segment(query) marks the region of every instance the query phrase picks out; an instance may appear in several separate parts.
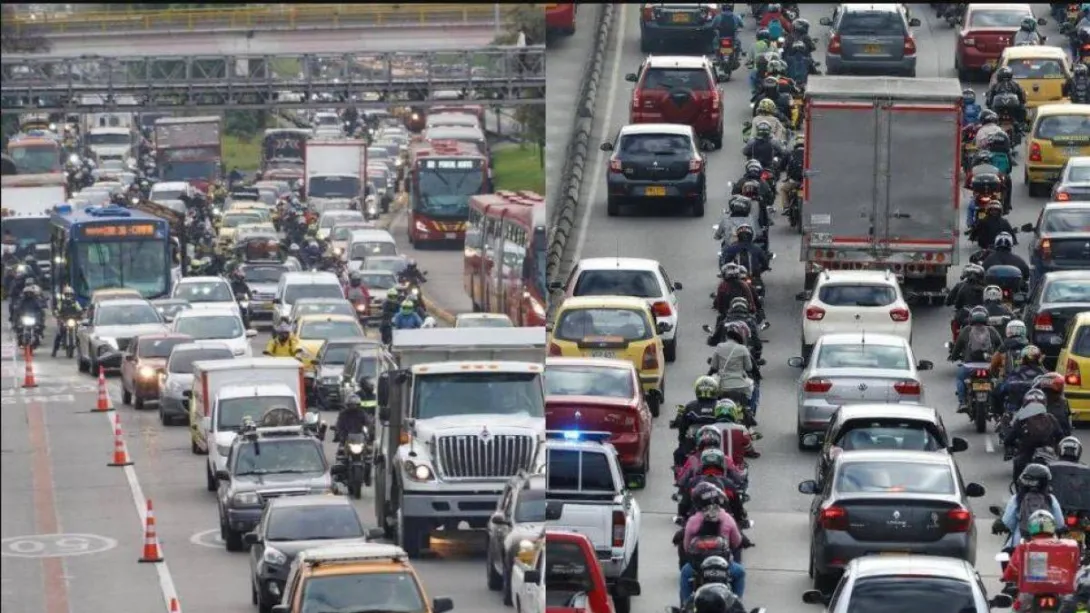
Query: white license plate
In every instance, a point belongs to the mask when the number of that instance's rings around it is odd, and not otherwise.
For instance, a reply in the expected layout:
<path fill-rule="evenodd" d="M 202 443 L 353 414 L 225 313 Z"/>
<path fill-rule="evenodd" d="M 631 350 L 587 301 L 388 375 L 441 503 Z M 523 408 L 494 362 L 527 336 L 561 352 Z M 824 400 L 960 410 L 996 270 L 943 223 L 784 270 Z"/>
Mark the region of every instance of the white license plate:
<path fill-rule="evenodd" d="M 457 234 L 455 233 L 445 233 L 445 238 L 449 240 L 452 240 L 457 238 Z"/>
<path fill-rule="evenodd" d="M 589 357 L 595 358 L 612 359 L 616 358 L 616 353 L 612 351 L 604 351 L 597 350 L 588 352 Z"/>

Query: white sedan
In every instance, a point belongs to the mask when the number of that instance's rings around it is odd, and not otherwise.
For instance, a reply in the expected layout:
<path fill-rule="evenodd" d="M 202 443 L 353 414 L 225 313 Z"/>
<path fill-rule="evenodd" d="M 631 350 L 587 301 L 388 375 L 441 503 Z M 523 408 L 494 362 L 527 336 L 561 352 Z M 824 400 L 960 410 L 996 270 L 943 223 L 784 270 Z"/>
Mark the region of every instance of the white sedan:
<path fill-rule="evenodd" d="M 227 345 L 235 357 L 252 357 L 252 349 L 249 341 L 257 335 L 255 330 L 245 328 L 238 312 L 227 307 L 198 310 L 192 309 L 180 312 L 175 318 L 172 324 L 172 331 L 179 334 L 191 335 L 195 344 L 218 346 Z"/>
<path fill-rule="evenodd" d="M 818 278 L 812 291 L 799 293 L 796 298 L 805 302 L 802 311 L 802 359 L 808 360 L 818 339 L 823 335 L 833 333 L 854 333 L 861 332 L 899 336 L 911 343 L 912 333 L 912 320 L 909 308 L 901 292 L 896 276 L 888 271 L 842 270 L 822 271 Z"/>

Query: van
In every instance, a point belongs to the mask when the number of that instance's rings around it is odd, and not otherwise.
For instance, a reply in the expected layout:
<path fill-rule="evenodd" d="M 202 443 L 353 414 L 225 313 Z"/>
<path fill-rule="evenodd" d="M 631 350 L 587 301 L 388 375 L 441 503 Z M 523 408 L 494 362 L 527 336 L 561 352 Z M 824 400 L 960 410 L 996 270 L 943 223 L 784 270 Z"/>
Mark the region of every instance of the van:
<path fill-rule="evenodd" d="M 362 261 L 375 256 L 397 256 L 398 252 L 396 242 L 392 235 L 386 230 L 378 229 L 362 229 L 353 231 L 348 242 L 348 261 Z"/>
<path fill-rule="evenodd" d="M 345 298 L 343 286 L 337 276 L 330 272 L 301 272 L 287 272 L 282 275 L 278 284 L 274 300 L 274 311 L 273 316 L 274 326 L 287 321 L 289 315 L 296 300 L 300 298 Z"/>

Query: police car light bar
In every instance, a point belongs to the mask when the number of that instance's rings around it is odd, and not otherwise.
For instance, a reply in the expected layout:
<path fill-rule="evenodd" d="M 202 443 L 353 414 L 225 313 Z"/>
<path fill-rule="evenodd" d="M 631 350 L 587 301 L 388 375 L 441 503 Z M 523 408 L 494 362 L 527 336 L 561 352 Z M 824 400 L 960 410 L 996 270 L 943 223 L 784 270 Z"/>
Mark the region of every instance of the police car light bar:
<path fill-rule="evenodd" d="M 548 430 L 546 433 L 546 438 L 552 440 L 580 441 L 595 442 L 608 442 L 613 433 L 605 431 L 558 430 Z"/>

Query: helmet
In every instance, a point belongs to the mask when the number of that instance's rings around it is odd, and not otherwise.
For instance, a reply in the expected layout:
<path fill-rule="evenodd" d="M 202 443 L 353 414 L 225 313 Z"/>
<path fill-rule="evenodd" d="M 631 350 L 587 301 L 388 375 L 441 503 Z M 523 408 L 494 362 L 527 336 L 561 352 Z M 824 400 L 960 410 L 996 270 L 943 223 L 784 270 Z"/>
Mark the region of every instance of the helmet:
<path fill-rule="evenodd" d="M 967 88 L 963 90 L 962 95 L 963 101 L 966 103 L 974 103 L 976 99 L 975 91 L 971 88 Z"/>
<path fill-rule="evenodd" d="M 1026 337 L 1027 331 L 1025 323 L 1020 320 L 1010 320 L 1005 327 L 1005 335 L 1007 338 Z"/>
<path fill-rule="evenodd" d="M 1026 391 L 1022 399 L 1022 407 L 1025 407 L 1031 404 L 1038 404 L 1045 405 L 1047 401 L 1047 397 L 1043 391 L 1039 389 L 1031 389 Z"/>
<path fill-rule="evenodd" d="M 763 79 L 762 84 L 763 88 L 767 90 L 779 90 L 779 82 L 775 77 L 767 76 Z"/>
<path fill-rule="evenodd" d="M 732 609 L 738 602 L 738 598 L 725 583 L 711 583 L 702 586 L 694 592 L 692 603 L 694 613 L 723 613 Z"/>
<path fill-rule="evenodd" d="M 712 448 L 719 448 L 722 444 L 722 436 L 718 430 L 710 425 L 700 427 L 696 434 L 696 448 L 702 452 L 707 449 Z"/>
<path fill-rule="evenodd" d="M 758 103 L 756 110 L 758 114 L 767 115 L 772 115 L 776 114 L 777 110 L 775 103 L 771 99 L 765 98 Z"/>
<path fill-rule="evenodd" d="M 1057 452 L 1060 459 L 1072 462 L 1077 462 L 1081 459 L 1082 447 L 1081 443 L 1075 436 L 1068 436 L 1060 441 L 1057 447 Z"/>
<path fill-rule="evenodd" d="M 1043 509 L 1039 509 L 1031 514 L 1027 523 L 1027 530 L 1030 536 L 1035 536 L 1044 534 L 1049 535 L 1054 535 L 1056 530 L 1056 523 L 1051 511 Z"/>
<path fill-rule="evenodd" d="M 994 124 L 998 122 L 998 114 L 994 111 L 990 109 L 986 109 L 981 112 L 980 121 L 981 125 Z"/>
<path fill-rule="evenodd" d="M 718 384 L 712 377 L 705 375 L 698 377 L 694 384 L 694 392 L 697 399 L 714 399 L 718 394 Z"/>
<path fill-rule="evenodd" d="M 737 264 L 729 263 L 722 268 L 722 275 L 724 279 L 737 278 L 741 276 L 740 268 Z"/>
<path fill-rule="evenodd" d="M 975 325 L 979 324 L 982 325 L 987 323 L 988 319 L 988 311 L 980 306 L 976 306 L 970 312 L 970 322 Z"/>
<path fill-rule="evenodd" d="M 300 249 L 300 247 L 295 243 L 291 243 L 288 248 L 289 252 L 293 253 L 297 253 Z"/>
<path fill-rule="evenodd" d="M 1029 32 L 1035 31 L 1037 24 L 1034 18 L 1028 16 L 1023 18 L 1020 25 L 1021 30 Z"/>
<path fill-rule="evenodd" d="M 729 323 L 726 329 L 726 333 L 728 337 L 732 334 L 736 335 L 740 340 L 740 344 L 748 345 L 750 333 L 749 326 L 741 322 L 738 321 Z"/>
<path fill-rule="evenodd" d="M 730 567 L 729 562 L 721 556 L 710 556 L 701 563 L 699 571 L 700 581 L 701 585 L 708 585 L 717 583 L 724 584 L 729 583 L 730 579 L 729 569 Z"/>
<path fill-rule="evenodd" d="M 1004 232 L 1000 232 L 995 239 L 993 245 L 996 249 L 1010 250 L 1013 246 L 1013 238 L 1010 233 Z"/>
<path fill-rule="evenodd" d="M 752 178 L 758 178 L 763 170 L 761 162 L 755 159 L 752 159 L 747 161 L 744 168 L 746 177 L 752 175 Z"/>
<path fill-rule="evenodd" d="M 770 75 L 777 75 L 781 76 L 786 74 L 787 66 L 785 62 L 776 58 L 775 60 L 769 61 L 767 69 Z"/>
<path fill-rule="evenodd" d="M 973 165 L 989 164 L 991 163 L 993 155 L 991 151 L 987 149 L 980 149 L 974 154 L 973 159 Z"/>
<path fill-rule="evenodd" d="M 240 268 L 236 268 L 231 273 L 234 278 L 239 281 L 244 281 L 246 277 L 244 270 Z"/>
<path fill-rule="evenodd" d="M 757 41 L 763 41 L 767 42 L 771 40 L 771 35 L 768 29 L 762 28 L 757 31 L 756 36 Z"/>
<path fill-rule="evenodd" d="M 746 180 L 740 188 L 740 193 L 747 198 L 754 199 L 759 198 L 760 194 L 760 184 L 755 180 Z"/>
<path fill-rule="evenodd" d="M 808 34 L 810 28 L 810 24 L 807 20 L 802 18 L 798 18 L 793 22 L 792 27 L 792 31 L 800 36 Z M 802 42 L 801 40 L 796 42 Z"/>
<path fill-rule="evenodd" d="M 406 299 L 401 303 L 400 308 L 403 313 L 408 313 L 412 312 L 414 308 L 414 304 L 412 300 Z"/>
<path fill-rule="evenodd" d="M 398 295 L 398 290 L 392 287 L 388 289 L 387 294 L 387 298 L 391 300 L 393 300 L 397 298 L 399 294 Z"/>
<path fill-rule="evenodd" d="M 797 40 L 791 44 L 791 50 L 795 52 L 800 54 L 805 53 L 806 49 L 806 45 L 802 40 Z"/>
<path fill-rule="evenodd" d="M 1073 71 L 1075 76 L 1087 76 L 1088 73 L 1090 73 L 1090 68 L 1088 68 L 1086 64 L 1080 63 L 1074 67 Z"/>
<path fill-rule="evenodd" d="M 794 149 L 801 148 L 805 147 L 806 142 L 804 133 L 799 132 L 795 136 L 793 144 Z"/>
<path fill-rule="evenodd" d="M 989 214 L 1001 214 L 1003 206 L 1001 202 L 985 197 L 981 197 L 981 203 L 986 205 L 986 212 Z"/>
<path fill-rule="evenodd" d="M 1031 344 L 1023 348 L 1020 354 L 1020 360 L 1022 364 L 1037 364 L 1041 361 L 1042 354 L 1041 350 L 1036 346 Z"/>
<path fill-rule="evenodd" d="M 743 313 L 748 314 L 750 310 L 749 301 L 745 298 L 740 296 L 731 300 L 728 311 L 732 313 Z"/>
<path fill-rule="evenodd" d="M 290 335 L 291 329 L 287 324 L 280 324 L 276 329 L 276 335 L 280 337 L 286 337 Z"/>
<path fill-rule="evenodd" d="M 717 402 L 714 411 L 716 418 L 728 418 L 735 423 L 741 423 L 744 418 L 744 412 L 741 406 L 729 399 L 722 399 Z"/>
<path fill-rule="evenodd" d="M 1018 479 L 1018 485 L 1024 489 L 1031 489 L 1042 490 L 1046 489 L 1050 482 L 1051 478 L 1051 472 L 1047 466 L 1039 463 L 1031 463 L 1024 468 Z"/>
<path fill-rule="evenodd" d="M 1013 77 L 1013 70 L 1007 66 L 1004 66 L 999 68 L 996 72 L 996 76 L 999 81 L 1010 81 Z"/>
<path fill-rule="evenodd" d="M 691 498 L 696 508 L 701 509 L 711 506 L 721 506 L 725 496 L 721 490 L 713 484 L 706 481 L 703 481 L 695 486 L 691 493 Z M 717 513 L 714 517 L 717 517 Z"/>
<path fill-rule="evenodd" d="M 985 272 L 982 266 L 975 264 L 968 264 L 963 271 L 963 277 L 968 280 L 982 280 L 985 274 Z"/>
<path fill-rule="evenodd" d="M 771 138 L 772 134 L 772 128 L 767 122 L 761 122 L 756 125 L 755 133 L 757 138 L 763 140 L 767 140 Z"/>
<path fill-rule="evenodd" d="M 730 213 L 737 216 L 748 216 L 751 211 L 751 203 L 748 195 L 743 195 L 743 197 L 732 198 L 729 205 Z M 741 189 L 745 190 L 748 188 L 757 189 L 747 184 Z"/>
<path fill-rule="evenodd" d="M 700 455 L 700 461 L 701 469 L 716 468 L 721 470 L 725 470 L 726 464 L 726 459 L 724 454 L 721 449 L 713 447 L 702 451 Z"/>
<path fill-rule="evenodd" d="M 64 298 L 70 298 L 74 297 L 74 289 L 70 286 L 65 286 L 63 289 L 62 294 Z"/>
<path fill-rule="evenodd" d="M 357 394 L 353 393 L 348 396 L 345 400 L 345 408 L 359 407 L 361 402 L 360 398 Z"/>
<path fill-rule="evenodd" d="M 359 286 L 362 282 L 362 275 L 357 271 L 352 271 L 349 275 L 349 283 L 353 286 Z"/>
<path fill-rule="evenodd" d="M 741 242 L 748 242 L 752 240 L 754 236 L 754 229 L 747 223 L 743 223 L 738 226 L 735 232 L 737 239 Z"/>
<path fill-rule="evenodd" d="M 776 3 L 772 3 L 767 5 L 766 12 L 771 13 L 777 13 L 781 11 L 781 5 Z"/>
<path fill-rule="evenodd" d="M 983 289 L 983 298 L 984 302 L 999 302 L 1002 298 L 1002 292 L 1001 288 L 995 285 L 989 285 Z"/>
<path fill-rule="evenodd" d="M 1033 387 L 1046 392 L 1054 392 L 1058 394 L 1063 393 L 1065 385 L 1065 381 L 1064 376 L 1056 372 L 1051 372 L 1038 376 L 1033 382 Z"/>

